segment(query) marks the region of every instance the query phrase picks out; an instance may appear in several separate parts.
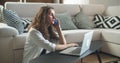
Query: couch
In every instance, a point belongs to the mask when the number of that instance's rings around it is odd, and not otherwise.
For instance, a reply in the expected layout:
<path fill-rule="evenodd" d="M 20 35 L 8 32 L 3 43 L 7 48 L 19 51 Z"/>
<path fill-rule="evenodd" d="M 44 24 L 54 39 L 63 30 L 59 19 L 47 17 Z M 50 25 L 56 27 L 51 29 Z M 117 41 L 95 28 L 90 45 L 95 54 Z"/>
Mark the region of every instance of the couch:
<path fill-rule="evenodd" d="M 60 4 L 44 3 L 27 3 L 11 2 L 6 2 L 4 7 L 7 9 L 10 9 L 16 12 L 20 17 L 25 18 L 32 18 L 36 15 L 35 14 L 40 7 L 47 5 L 51 6 L 55 8 L 55 12 L 58 13 L 62 13 L 67 12 L 72 16 L 81 11 L 81 9 L 83 10 L 84 14 L 86 14 L 89 18 L 91 22 L 95 14 L 99 14 L 109 16 L 113 16 L 117 15 L 118 16 L 120 15 L 119 11 L 120 9 L 115 7 L 106 7 L 103 5 L 96 5 L 92 4 L 88 5 L 81 5 L 75 4 L 77 5 L 69 4 Z M 24 44 L 26 39 L 27 33 L 25 33 L 19 34 L 18 30 L 12 27 L 6 25 L 1 27 L 0 28 L 0 59 L 0 63 L 22 63 L 22 60 L 24 48 Z M 93 30 L 94 30 L 94 33 L 92 41 L 96 40 L 100 40 L 104 42 L 104 44 L 102 48 L 101 47 L 100 51 L 119 57 L 120 57 L 120 50 L 119 52 L 120 46 L 120 38 L 119 40 L 120 34 L 120 30 L 111 29 L 107 29 L 96 28 L 92 29 L 83 29 L 67 30 L 62 30 L 62 32 L 64 35 L 68 43 L 69 42 L 81 42 L 83 39 L 85 33 L 90 31 Z M 118 9 L 119 10 L 114 10 L 114 9 Z"/>

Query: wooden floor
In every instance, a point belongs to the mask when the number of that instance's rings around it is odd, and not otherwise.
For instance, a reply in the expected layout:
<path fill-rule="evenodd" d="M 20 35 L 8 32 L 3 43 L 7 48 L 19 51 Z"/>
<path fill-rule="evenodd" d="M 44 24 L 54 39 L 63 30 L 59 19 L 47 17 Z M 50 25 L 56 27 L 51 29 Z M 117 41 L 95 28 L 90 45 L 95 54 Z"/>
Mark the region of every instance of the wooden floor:
<path fill-rule="evenodd" d="M 109 55 L 102 53 L 100 53 L 100 57 L 102 58 L 102 63 L 106 63 L 107 62 L 116 60 L 120 59 L 120 58 Z M 83 59 L 83 63 L 99 63 L 97 58 L 95 54 L 92 54 L 88 56 Z M 80 61 L 76 61 L 78 62 L 74 62 L 76 63 L 80 63 Z"/>

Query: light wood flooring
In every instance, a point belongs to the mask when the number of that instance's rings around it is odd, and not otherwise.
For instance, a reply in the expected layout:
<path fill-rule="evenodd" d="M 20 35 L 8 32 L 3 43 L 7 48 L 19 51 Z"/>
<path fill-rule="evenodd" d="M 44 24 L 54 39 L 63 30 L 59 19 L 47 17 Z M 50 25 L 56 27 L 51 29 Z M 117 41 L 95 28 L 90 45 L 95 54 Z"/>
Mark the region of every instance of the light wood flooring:
<path fill-rule="evenodd" d="M 100 56 L 102 60 L 102 63 L 106 63 L 107 62 L 116 60 L 120 59 L 120 58 L 109 55 L 102 53 L 100 53 Z M 92 54 L 88 56 L 83 59 L 83 63 L 99 63 L 97 58 L 95 54 Z M 78 62 L 74 62 L 76 63 L 80 63 L 80 61 L 76 61 Z"/>

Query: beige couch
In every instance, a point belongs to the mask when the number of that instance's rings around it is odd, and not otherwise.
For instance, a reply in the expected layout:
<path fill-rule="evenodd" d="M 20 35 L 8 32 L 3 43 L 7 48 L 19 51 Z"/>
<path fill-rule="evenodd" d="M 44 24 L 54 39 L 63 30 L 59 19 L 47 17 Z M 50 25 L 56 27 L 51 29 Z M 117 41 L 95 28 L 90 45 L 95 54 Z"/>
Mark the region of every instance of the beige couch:
<path fill-rule="evenodd" d="M 104 14 L 114 16 L 112 15 L 120 15 L 120 14 L 117 14 L 120 12 L 116 10 L 112 11 L 110 10 L 114 10 L 110 7 L 106 7 L 103 5 L 76 5 L 62 4 L 58 4 L 42 3 L 24 3 L 12 2 L 9 2 L 5 3 L 5 8 L 10 9 L 14 11 L 16 11 L 16 12 L 20 17 L 27 18 L 32 18 L 36 15 L 35 14 L 40 7 L 43 6 L 47 5 L 51 6 L 55 8 L 56 13 L 60 13 L 67 12 L 72 16 L 81 11 L 79 10 L 82 8 L 84 13 L 88 16 L 89 16 L 91 22 L 92 20 L 94 15 L 97 14 L 102 14 L 102 15 Z M 8 26 L 2 27 L 0 25 L 0 52 L 1 50 L 0 55 L 0 63 L 22 63 L 22 61 L 24 45 L 26 38 L 27 33 L 24 33 L 19 35 L 17 30 L 14 28 Z M 101 49 L 101 51 L 114 55 L 120 57 L 120 50 L 119 52 L 120 46 L 120 41 L 119 36 L 120 38 L 120 32 L 119 30 L 107 29 L 78 29 L 76 30 L 64 30 L 62 31 L 68 43 L 69 42 L 81 42 L 83 39 L 84 34 L 89 31 L 92 30 L 94 30 L 95 31 L 93 36 L 93 40 L 100 40 L 104 41 L 104 45 L 105 44 Z M 116 13 L 117 11 L 118 13 Z"/>

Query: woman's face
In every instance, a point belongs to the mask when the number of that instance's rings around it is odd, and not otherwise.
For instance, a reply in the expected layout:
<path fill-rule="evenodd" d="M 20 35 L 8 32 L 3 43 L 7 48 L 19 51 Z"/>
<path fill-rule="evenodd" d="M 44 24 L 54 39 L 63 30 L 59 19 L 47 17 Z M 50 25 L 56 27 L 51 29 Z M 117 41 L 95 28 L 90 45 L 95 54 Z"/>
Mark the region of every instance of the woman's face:
<path fill-rule="evenodd" d="M 47 20 L 48 24 L 53 24 L 55 19 L 55 13 L 54 9 L 50 9 L 47 14 Z"/>

